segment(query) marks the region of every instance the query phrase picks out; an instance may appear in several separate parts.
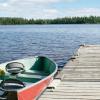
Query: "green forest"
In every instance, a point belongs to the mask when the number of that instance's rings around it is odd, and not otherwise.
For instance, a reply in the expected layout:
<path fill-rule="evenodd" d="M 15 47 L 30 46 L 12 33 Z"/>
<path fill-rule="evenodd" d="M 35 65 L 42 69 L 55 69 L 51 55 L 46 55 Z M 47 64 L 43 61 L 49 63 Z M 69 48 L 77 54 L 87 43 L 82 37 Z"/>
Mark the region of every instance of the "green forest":
<path fill-rule="evenodd" d="M 50 19 L 28 19 L 22 18 L 8 17 L 0 17 L 0 25 L 15 25 L 19 24 L 17 25 L 26 24 L 100 24 L 100 17 L 98 16 L 91 16 L 87 17 L 66 17 L 62 18 Z"/>

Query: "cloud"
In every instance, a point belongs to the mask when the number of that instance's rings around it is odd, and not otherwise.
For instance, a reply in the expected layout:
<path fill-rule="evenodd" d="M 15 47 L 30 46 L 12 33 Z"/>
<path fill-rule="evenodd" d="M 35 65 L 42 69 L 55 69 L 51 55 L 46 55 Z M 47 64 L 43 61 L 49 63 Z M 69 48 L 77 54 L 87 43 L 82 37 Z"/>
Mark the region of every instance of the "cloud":
<path fill-rule="evenodd" d="M 40 4 L 38 3 L 42 4 L 53 3 L 59 2 L 61 0 L 10 0 L 6 1 L 6 3 L 10 5 L 11 4 L 32 4 L 30 3 L 35 4 Z M 5 2 L 1 2 L 2 4 L 5 3 Z"/>
<path fill-rule="evenodd" d="M 8 6 L 13 5 L 18 4 L 16 5 L 20 4 L 18 5 L 23 4 L 29 5 L 27 4 L 34 4 L 32 5 L 37 4 L 41 4 L 41 5 L 45 4 L 43 5 L 48 4 L 62 2 L 73 2 L 78 0 L 5 0 L 4 2 L 0 2 L 1 5 L 10 5 Z"/>
<path fill-rule="evenodd" d="M 79 9 L 69 9 L 64 12 L 66 12 L 66 16 L 92 16 L 90 15 L 95 16 L 100 16 L 100 8 L 83 8 Z"/>
<path fill-rule="evenodd" d="M 44 18 L 42 19 L 47 18 L 55 18 L 59 17 L 72 16 L 89 16 L 91 15 L 100 16 L 100 8 L 78 8 L 74 9 L 76 8 L 70 8 L 72 9 L 65 8 L 59 9 L 58 5 L 57 5 L 58 3 L 62 5 L 62 3 L 69 3 L 79 1 L 77 0 L 5 0 L 5 2 L 0 2 L 0 16 L 3 17 L 3 16 L 6 17 L 17 17 L 32 18 Z M 52 5 L 55 5 L 55 7 L 52 7 Z"/>
<path fill-rule="evenodd" d="M 61 0 L 8 0 L 8 1 L 0 3 L 0 16 L 5 16 L 5 17 L 9 16 L 14 17 L 18 17 L 33 18 L 45 18 L 54 17 L 55 15 L 56 13 L 57 15 L 57 10 L 55 9 L 50 8 L 49 5 L 52 4 L 59 2 Z"/>

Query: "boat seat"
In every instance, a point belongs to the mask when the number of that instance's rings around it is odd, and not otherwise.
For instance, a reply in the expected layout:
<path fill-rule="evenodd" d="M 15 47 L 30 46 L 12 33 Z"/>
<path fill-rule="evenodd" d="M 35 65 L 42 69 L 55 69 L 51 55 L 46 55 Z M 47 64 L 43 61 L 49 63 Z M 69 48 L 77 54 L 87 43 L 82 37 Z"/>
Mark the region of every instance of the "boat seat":
<path fill-rule="evenodd" d="M 27 74 L 23 74 L 25 73 L 21 74 L 18 74 L 17 77 L 20 78 L 24 78 L 35 79 L 33 78 L 38 79 L 42 79 L 46 77 L 47 76 L 37 75 L 33 74 L 35 75 Z"/>
<path fill-rule="evenodd" d="M 34 75 L 38 75 L 47 76 L 49 74 L 47 73 L 42 71 L 32 70 L 26 70 L 28 71 L 24 71 L 23 74 Z"/>
<path fill-rule="evenodd" d="M 32 82 L 22 82 L 26 85 L 24 86 L 29 86 L 33 84 Z"/>

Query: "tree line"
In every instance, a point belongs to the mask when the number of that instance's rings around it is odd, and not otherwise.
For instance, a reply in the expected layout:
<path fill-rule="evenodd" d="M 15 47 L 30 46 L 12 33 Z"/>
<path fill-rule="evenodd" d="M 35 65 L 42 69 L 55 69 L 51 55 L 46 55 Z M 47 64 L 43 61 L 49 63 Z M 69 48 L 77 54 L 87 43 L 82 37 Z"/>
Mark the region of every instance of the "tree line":
<path fill-rule="evenodd" d="M 22 18 L 8 17 L 0 17 L 0 25 L 14 25 L 19 24 L 17 25 L 26 24 L 100 24 L 100 16 L 90 16 L 88 17 L 66 17 L 62 18 L 50 19 L 28 19 Z"/>

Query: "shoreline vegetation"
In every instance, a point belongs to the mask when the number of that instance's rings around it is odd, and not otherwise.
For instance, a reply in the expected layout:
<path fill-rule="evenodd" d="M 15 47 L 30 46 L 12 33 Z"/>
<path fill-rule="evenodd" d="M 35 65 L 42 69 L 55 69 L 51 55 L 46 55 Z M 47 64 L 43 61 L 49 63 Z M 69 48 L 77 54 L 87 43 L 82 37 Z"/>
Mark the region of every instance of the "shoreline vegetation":
<path fill-rule="evenodd" d="M 90 16 L 88 17 L 66 17 L 62 18 L 50 19 L 27 19 L 23 18 L 11 17 L 0 17 L 0 25 L 20 25 L 24 24 L 22 25 L 27 24 L 100 24 L 100 16 Z"/>

